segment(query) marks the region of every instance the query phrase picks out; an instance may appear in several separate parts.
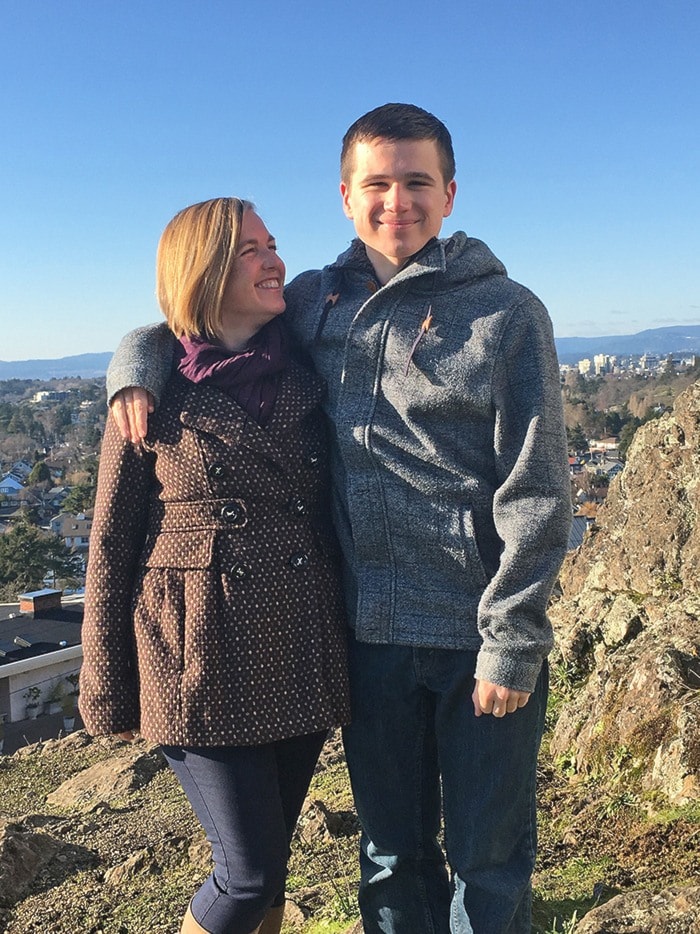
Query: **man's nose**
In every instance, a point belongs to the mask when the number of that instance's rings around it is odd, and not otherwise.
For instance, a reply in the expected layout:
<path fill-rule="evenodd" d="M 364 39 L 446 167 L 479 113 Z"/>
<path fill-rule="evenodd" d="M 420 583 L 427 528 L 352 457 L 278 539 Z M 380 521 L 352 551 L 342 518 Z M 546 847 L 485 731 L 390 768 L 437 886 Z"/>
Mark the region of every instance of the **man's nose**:
<path fill-rule="evenodd" d="M 402 185 L 394 184 L 389 187 L 386 192 L 384 202 L 386 209 L 396 212 L 406 210 L 408 206 L 406 192 Z"/>

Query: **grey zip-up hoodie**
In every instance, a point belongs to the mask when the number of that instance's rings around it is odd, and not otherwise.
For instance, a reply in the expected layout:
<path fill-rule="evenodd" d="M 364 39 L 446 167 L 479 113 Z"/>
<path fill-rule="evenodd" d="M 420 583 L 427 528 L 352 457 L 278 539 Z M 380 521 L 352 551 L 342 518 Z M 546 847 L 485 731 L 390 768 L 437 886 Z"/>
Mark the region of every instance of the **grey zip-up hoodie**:
<path fill-rule="evenodd" d="M 381 287 L 358 240 L 330 266 L 299 275 L 287 288 L 287 322 L 329 387 L 325 406 L 334 426 L 333 463 L 335 520 L 347 567 L 348 608 L 360 641 L 478 650 L 477 677 L 514 689 L 531 692 L 553 639 L 545 609 L 566 548 L 571 515 L 570 487 L 557 358 L 548 313 L 534 294 L 508 278 L 504 267 L 483 243 L 459 232 L 447 239 L 431 241 L 405 268 Z M 169 365 L 165 333 L 141 329 L 121 344 L 107 378 L 109 395 L 128 385 L 144 385 L 157 395 L 169 371 L 154 367 L 154 352 Z"/>

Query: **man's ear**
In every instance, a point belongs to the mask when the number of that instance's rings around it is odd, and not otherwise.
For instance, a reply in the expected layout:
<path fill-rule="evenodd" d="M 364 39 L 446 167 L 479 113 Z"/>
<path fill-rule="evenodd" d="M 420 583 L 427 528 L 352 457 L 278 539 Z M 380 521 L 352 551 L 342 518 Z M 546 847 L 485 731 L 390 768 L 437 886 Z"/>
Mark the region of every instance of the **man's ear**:
<path fill-rule="evenodd" d="M 342 180 L 339 187 L 341 195 L 344 213 L 349 219 L 353 219 L 353 215 L 351 206 L 349 202 L 349 187 Z"/>
<path fill-rule="evenodd" d="M 447 217 L 451 214 L 454 206 L 454 201 L 457 189 L 457 184 L 454 179 L 447 185 L 446 196 L 446 201 L 442 216 Z"/>

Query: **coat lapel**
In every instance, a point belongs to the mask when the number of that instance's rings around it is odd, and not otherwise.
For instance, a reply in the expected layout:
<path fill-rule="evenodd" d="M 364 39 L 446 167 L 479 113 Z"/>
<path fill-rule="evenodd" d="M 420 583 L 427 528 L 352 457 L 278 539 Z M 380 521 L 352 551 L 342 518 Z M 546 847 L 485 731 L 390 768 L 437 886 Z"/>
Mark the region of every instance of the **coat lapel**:
<path fill-rule="evenodd" d="M 264 455 L 284 467 L 284 436 L 319 404 L 323 393 L 323 385 L 317 377 L 292 362 L 282 376 L 271 419 L 267 427 L 261 427 L 245 411 L 242 407 L 224 392 L 205 384 L 187 383 L 180 413 L 180 421 L 188 428 L 213 435 L 230 444 L 242 445 L 253 451 Z"/>

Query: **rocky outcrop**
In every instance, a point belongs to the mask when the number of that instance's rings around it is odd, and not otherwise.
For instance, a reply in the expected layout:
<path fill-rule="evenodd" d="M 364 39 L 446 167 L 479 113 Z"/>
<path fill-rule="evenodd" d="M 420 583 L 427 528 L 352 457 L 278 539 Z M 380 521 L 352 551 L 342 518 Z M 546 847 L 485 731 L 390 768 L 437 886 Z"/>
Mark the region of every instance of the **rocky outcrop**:
<path fill-rule="evenodd" d="M 562 597 L 551 610 L 561 656 L 554 673 L 571 682 L 571 698 L 561 712 L 551 743 L 552 754 L 579 775 L 591 775 L 625 788 L 627 793 L 656 793 L 674 805 L 700 799 L 700 508 L 700 384 L 695 384 L 678 397 L 673 412 L 638 429 L 624 470 L 612 484 L 606 503 L 599 511 L 596 525 L 578 551 L 567 559 L 561 575 Z"/>
<path fill-rule="evenodd" d="M 575 934 L 696 934 L 700 929 L 700 887 L 686 887 L 653 894 L 643 891 L 636 891 L 617 896 L 602 906 L 589 912 L 575 928 Z"/>
<path fill-rule="evenodd" d="M 166 767 L 165 759 L 156 753 L 154 748 L 148 751 L 137 749 L 128 751 L 119 756 L 99 763 L 75 775 L 47 796 L 47 804 L 52 807 L 81 810 L 89 810 L 109 803 L 148 783 L 155 773 Z"/>

